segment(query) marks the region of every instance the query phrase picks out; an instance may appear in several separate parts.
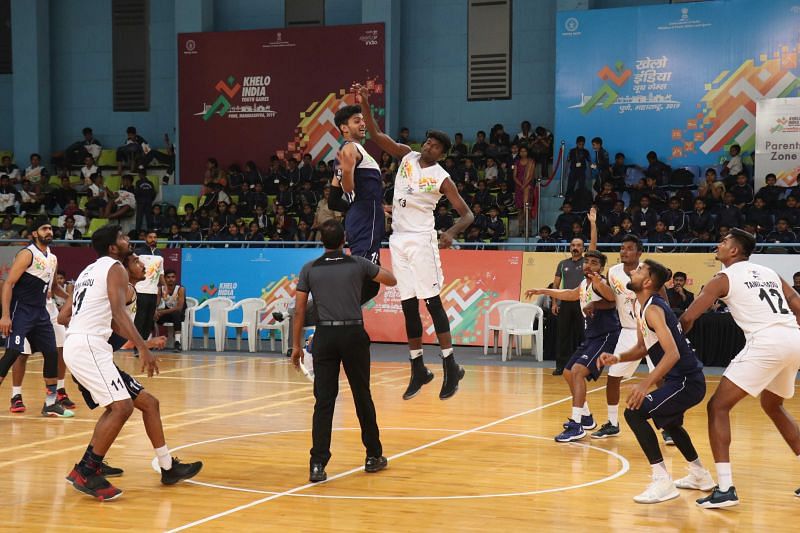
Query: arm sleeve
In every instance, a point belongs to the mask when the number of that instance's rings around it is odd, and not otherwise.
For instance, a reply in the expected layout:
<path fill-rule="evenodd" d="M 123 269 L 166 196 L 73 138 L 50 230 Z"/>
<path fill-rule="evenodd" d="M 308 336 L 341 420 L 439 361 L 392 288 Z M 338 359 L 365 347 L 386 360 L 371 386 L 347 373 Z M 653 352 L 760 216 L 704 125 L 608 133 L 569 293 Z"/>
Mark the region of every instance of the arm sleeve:
<path fill-rule="evenodd" d="M 310 269 L 310 265 L 306 264 L 302 268 L 298 277 L 298 281 L 296 286 L 296 290 L 303 292 L 309 293 L 310 291 L 309 273 Z"/>

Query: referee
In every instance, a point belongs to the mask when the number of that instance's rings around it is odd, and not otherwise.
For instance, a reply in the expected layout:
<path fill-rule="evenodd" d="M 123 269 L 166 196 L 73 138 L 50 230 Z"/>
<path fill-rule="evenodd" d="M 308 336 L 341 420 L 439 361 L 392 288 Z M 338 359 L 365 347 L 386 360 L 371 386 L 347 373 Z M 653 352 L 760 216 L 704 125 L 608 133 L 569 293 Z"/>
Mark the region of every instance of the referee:
<path fill-rule="evenodd" d="M 584 322 L 580 307 L 580 302 L 559 301 L 552 298 L 551 312 L 557 317 L 558 350 L 556 360 L 556 366 L 552 375 L 561 375 L 572 354 L 580 343 L 583 336 Z M 570 258 L 562 260 L 557 267 L 553 284 L 553 289 L 573 289 L 579 286 L 584 277 L 583 266 L 584 241 L 579 238 L 573 238 L 570 243 Z"/>
<path fill-rule="evenodd" d="M 295 317 L 305 317 L 308 295 L 312 292 L 317 314 L 317 322 L 313 345 L 314 388 L 315 402 L 312 427 L 312 444 L 309 481 L 318 482 L 328 479 L 324 468 L 331 457 L 330 446 L 334 409 L 338 391 L 339 367 L 343 364 L 351 389 L 366 451 L 365 472 L 374 473 L 387 467 L 387 459 L 383 456 L 375 410 L 369 387 L 370 373 L 370 339 L 363 326 L 360 298 L 364 282 L 370 280 L 390 286 L 396 285 L 396 279 L 392 273 L 361 257 L 344 254 L 345 233 L 342 224 L 332 219 L 321 223 L 320 232 L 325 251 L 321 257 L 304 265 L 299 275 L 296 291 Z M 293 320 L 292 362 L 298 370 L 303 351 L 301 345 L 303 320 Z"/>

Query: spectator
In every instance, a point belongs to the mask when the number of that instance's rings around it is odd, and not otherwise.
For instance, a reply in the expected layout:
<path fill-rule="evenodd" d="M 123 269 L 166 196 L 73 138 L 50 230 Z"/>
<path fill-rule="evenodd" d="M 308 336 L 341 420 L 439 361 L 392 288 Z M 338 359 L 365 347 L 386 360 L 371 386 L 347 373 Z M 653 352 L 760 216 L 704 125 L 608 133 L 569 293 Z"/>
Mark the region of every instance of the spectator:
<path fill-rule="evenodd" d="M 472 210 L 474 217 L 473 221 L 472 226 L 479 228 L 482 236 L 485 235 L 488 225 L 488 218 L 482 212 L 482 206 L 478 203 L 474 203 L 472 206 Z"/>
<path fill-rule="evenodd" d="M 605 213 L 608 220 L 609 227 L 620 226 L 623 218 L 629 217 L 629 214 L 625 212 L 625 208 L 623 200 L 615 200 L 612 211 Z"/>
<path fill-rule="evenodd" d="M 0 240 L 11 240 L 15 238 L 19 237 L 19 233 L 13 226 L 12 219 L 9 215 L 3 218 L 2 225 L 0 225 Z M 9 243 L 4 243 L 1 245 L 9 245 Z"/>
<path fill-rule="evenodd" d="M 649 196 L 650 206 L 653 210 L 660 212 L 667 208 L 667 198 L 666 191 L 658 187 L 654 176 L 645 176 L 645 185 L 640 191 L 639 197 L 646 195 Z"/>
<path fill-rule="evenodd" d="M 495 203 L 493 196 L 488 189 L 485 180 L 478 180 L 477 185 L 477 190 L 473 197 L 473 202 L 480 204 L 483 211 L 487 211 L 486 210 Z"/>
<path fill-rule="evenodd" d="M 399 131 L 398 138 L 397 136 L 396 142 L 401 144 L 408 145 L 414 141 L 411 141 L 409 128 L 405 127 L 401 127 Z"/>
<path fill-rule="evenodd" d="M 704 182 L 698 188 L 698 195 L 704 197 L 710 195 L 710 190 L 713 184 L 715 184 L 718 180 L 717 174 L 715 168 L 708 168 L 705 173 Z"/>
<path fill-rule="evenodd" d="M 314 240 L 311 234 L 310 226 L 304 220 L 300 220 L 297 225 L 297 229 L 296 240 L 302 242 L 314 241 Z M 302 248 L 307 248 L 313 246 L 310 244 L 298 244 L 297 247 Z"/>
<path fill-rule="evenodd" d="M 572 195 L 576 188 L 582 189 L 585 188 L 586 175 L 591 158 L 590 154 L 585 148 L 585 137 L 579 135 L 576 139 L 576 146 L 570 150 L 567 157 L 568 175 L 568 182 L 565 194 L 568 197 Z"/>
<path fill-rule="evenodd" d="M 180 224 L 183 228 L 187 228 L 190 226 L 191 222 L 197 219 L 197 215 L 195 214 L 195 210 L 194 205 L 190 203 L 186 203 L 184 206 L 184 215 L 178 219 Z"/>
<path fill-rule="evenodd" d="M 743 173 L 744 169 L 741 156 L 741 148 L 738 144 L 734 144 L 729 147 L 730 160 L 725 161 L 721 172 L 722 178 L 727 178 L 725 182 L 730 182 L 730 177 L 736 177 L 738 181 L 738 176 Z"/>
<path fill-rule="evenodd" d="M 239 196 L 241 198 L 244 196 L 245 192 L 249 190 L 245 183 L 244 175 L 238 164 L 233 164 L 228 167 L 227 174 L 228 190 L 231 195 Z"/>
<path fill-rule="evenodd" d="M 648 244 L 664 245 L 665 244 L 673 244 L 676 242 L 674 237 L 667 231 L 667 227 L 662 220 L 658 220 L 655 226 L 655 230 L 648 235 Z M 672 251 L 674 247 L 657 246 L 658 251 Z"/>
<path fill-rule="evenodd" d="M 86 156 L 90 156 L 95 160 L 99 159 L 102 151 L 102 145 L 100 141 L 93 136 L 93 131 L 89 126 L 82 129 L 83 140 L 72 143 L 64 152 L 64 156 L 65 162 L 68 167 L 72 167 L 80 164 L 80 162 L 85 161 Z"/>
<path fill-rule="evenodd" d="M 500 170 L 496 162 L 495 158 L 489 157 L 486 160 L 486 165 L 484 171 L 484 178 L 489 189 L 496 189 L 499 185 L 500 182 L 505 180 L 505 174 L 500 172 Z"/>
<path fill-rule="evenodd" d="M 546 244 L 554 244 L 560 242 L 552 236 L 552 231 L 550 227 L 546 225 L 542 225 L 540 229 L 536 241 L 537 243 Z M 534 251 L 555 251 L 555 248 L 550 246 L 546 247 L 537 247 Z"/>
<path fill-rule="evenodd" d="M 218 204 L 221 202 L 227 204 L 231 204 L 231 198 L 223 189 L 222 185 L 218 183 L 211 183 L 210 186 L 212 192 L 204 196 L 203 202 L 201 205 L 210 211 L 217 208 Z"/>
<path fill-rule="evenodd" d="M 245 241 L 252 243 L 246 247 L 262 246 L 265 239 L 264 234 L 256 221 L 254 221 L 249 224 L 249 230 L 245 237 Z M 261 243 L 260 245 L 257 243 Z"/>
<path fill-rule="evenodd" d="M 800 227 L 800 207 L 798 207 L 798 201 L 797 197 L 792 195 L 787 198 L 784 207 L 778 210 L 778 216 L 787 219 L 792 228 L 796 228 Z"/>
<path fill-rule="evenodd" d="M 245 165 L 244 178 L 246 186 L 252 191 L 257 183 L 261 184 L 263 190 L 264 180 L 254 161 L 247 161 Z"/>
<path fill-rule="evenodd" d="M 152 208 L 153 202 L 157 194 L 155 187 L 144 173 L 140 173 L 137 181 L 135 185 L 134 194 L 135 200 L 138 207 L 136 214 L 135 229 L 140 230 L 152 227 L 152 220 L 150 216 L 152 212 Z"/>
<path fill-rule="evenodd" d="M 203 235 L 200 229 L 200 225 L 198 220 L 194 218 L 189 224 L 189 229 L 184 235 L 185 241 L 203 241 Z M 189 244 L 188 247 L 198 247 L 200 244 Z"/>
<path fill-rule="evenodd" d="M 435 222 L 435 229 L 439 232 L 445 231 L 452 227 L 454 223 L 453 217 L 445 204 L 438 205 L 436 213 L 434 218 Z"/>
<path fill-rule="evenodd" d="M 180 248 L 185 241 L 186 241 L 185 237 L 181 233 L 180 228 L 177 223 L 173 223 L 170 227 L 170 232 L 169 232 L 167 248 Z"/>
<path fill-rule="evenodd" d="M 687 279 L 686 273 L 678 271 L 674 273 L 672 278 L 673 286 L 667 290 L 667 294 L 670 306 L 678 316 L 684 312 L 694 300 L 694 294 L 685 287 Z"/>
<path fill-rule="evenodd" d="M 277 156 L 273 155 L 271 158 L 271 163 L 270 168 L 264 181 L 265 183 L 265 192 L 269 195 L 273 195 L 278 193 L 280 183 L 287 180 L 285 173 L 280 161 Z"/>
<path fill-rule="evenodd" d="M 495 198 L 495 205 L 497 205 L 500 210 L 501 215 L 506 216 L 516 213 L 514 193 L 509 190 L 508 183 L 505 181 L 500 181 L 499 184 L 500 189 Z"/>
<path fill-rule="evenodd" d="M 222 232 L 222 227 L 218 220 L 213 220 L 207 235 L 206 241 L 211 242 L 218 242 L 227 240 L 226 232 Z M 214 244 L 212 245 L 208 245 L 209 247 L 218 248 L 224 247 L 220 244 Z"/>
<path fill-rule="evenodd" d="M 316 175 L 315 169 L 313 163 L 312 155 L 308 153 L 303 155 L 301 163 L 299 167 L 299 177 L 300 183 L 309 182 L 313 185 L 316 178 L 315 173 Z"/>
<path fill-rule="evenodd" d="M 24 171 L 23 179 L 26 178 L 30 181 L 32 187 L 37 193 L 42 185 L 48 184 L 49 174 L 46 168 L 41 165 L 41 156 L 34 152 L 30 157 L 30 164 Z"/>
<path fill-rule="evenodd" d="M 640 198 L 639 205 L 640 207 L 633 216 L 633 224 L 634 232 L 641 238 L 646 238 L 651 232 L 655 230 L 656 223 L 659 218 L 655 210 L 650 207 L 650 198 L 647 194 Z"/>
<path fill-rule="evenodd" d="M 785 189 L 776 185 L 777 180 L 775 174 L 770 173 L 765 177 L 766 185 L 759 189 L 760 190 L 756 193 L 756 197 L 760 197 L 764 199 L 766 208 L 773 211 L 778 209 L 780 199 L 784 193 Z"/>
<path fill-rule="evenodd" d="M 694 209 L 688 216 L 688 228 L 690 237 L 695 239 L 699 237 L 701 232 L 706 232 L 710 234 L 713 231 L 714 227 L 713 219 L 710 212 L 706 208 L 706 202 L 701 198 L 697 198 L 695 202 Z"/>
<path fill-rule="evenodd" d="M 225 206 L 225 210 L 223 214 L 220 218 L 221 224 L 224 226 L 229 226 L 232 224 L 237 224 L 241 218 L 241 214 L 238 212 L 238 208 L 237 204 L 233 203 L 229 205 L 223 203 L 222 206 Z"/>
<path fill-rule="evenodd" d="M 521 146 L 525 146 L 530 147 L 534 138 L 534 135 L 530 121 L 525 120 L 521 122 L 520 128 L 520 132 L 516 134 L 513 140 L 514 144 Z"/>
<path fill-rule="evenodd" d="M 292 191 L 290 190 L 288 181 L 280 181 L 279 188 L 276 198 L 276 204 L 282 205 L 288 213 L 294 213 L 296 208 L 294 195 Z"/>
<path fill-rule="evenodd" d="M 660 186 L 668 183 L 669 176 L 671 175 L 671 168 L 666 164 L 659 160 L 656 152 L 650 151 L 647 155 L 648 167 L 645 172 L 646 176 L 652 176 L 656 178 L 656 184 Z"/>
<path fill-rule="evenodd" d="M 680 200 L 676 197 L 673 196 L 669 201 L 669 209 L 661 213 L 661 219 L 667 227 L 667 231 L 671 233 L 677 240 L 682 239 L 686 230 L 687 223 L 686 216 L 683 210 L 680 209 Z"/>
<path fill-rule="evenodd" d="M 616 193 L 613 189 L 613 185 L 611 181 L 605 181 L 599 194 L 594 198 L 599 212 L 607 214 L 613 210 L 614 206 L 618 200 L 618 197 Z"/>
<path fill-rule="evenodd" d="M 167 229 L 165 222 L 165 218 L 162 212 L 161 205 L 156 204 L 151 207 L 151 217 L 152 225 L 148 229 L 148 233 L 155 233 L 159 235 L 163 234 Z"/>
<path fill-rule="evenodd" d="M 572 204 L 568 201 L 564 201 L 561 208 L 562 214 L 558 216 L 555 223 L 556 235 L 563 239 L 568 239 L 572 232 L 572 226 L 574 222 L 579 221 L 578 215 L 572 213 Z"/>
<path fill-rule="evenodd" d="M 444 161 L 444 168 L 447 172 L 452 180 L 457 184 L 463 181 L 464 174 L 459 172 L 457 165 L 456 159 L 452 156 L 447 156 Z"/>
<path fill-rule="evenodd" d="M 315 214 L 313 209 L 311 205 L 306 204 L 303 207 L 301 212 L 299 216 L 299 221 L 304 221 L 310 229 L 314 224 L 315 218 Z"/>
<path fill-rule="evenodd" d="M 477 132 L 475 141 L 473 144 L 471 151 L 471 155 L 479 157 L 483 157 L 488 149 L 488 145 L 486 141 L 486 133 L 482 130 Z"/>
<path fill-rule="evenodd" d="M 99 217 L 109 201 L 109 196 L 107 187 L 105 186 L 103 176 L 97 172 L 91 178 L 92 183 L 89 187 L 89 198 L 86 204 L 86 208 L 90 215 L 94 217 Z"/>
<path fill-rule="evenodd" d="M 610 168 L 611 176 L 609 179 L 613 186 L 614 191 L 622 193 L 626 187 L 626 180 L 628 171 L 631 166 L 625 163 L 625 154 L 620 152 L 615 154 L 614 164 Z"/>
<path fill-rule="evenodd" d="M 480 228 L 472 224 L 467 230 L 464 240 L 464 242 L 469 243 L 482 243 L 483 241 Z M 476 250 L 482 250 L 486 248 L 482 246 L 469 247 L 469 249 Z"/>
<path fill-rule="evenodd" d="M 451 149 L 450 155 L 457 159 L 461 159 L 467 156 L 468 152 L 468 147 L 463 141 L 463 134 L 459 132 L 454 134 L 454 142 Z"/>
<path fill-rule="evenodd" d="M 333 175 L 329 169 L 324 161 L 320 161 L 317 166 L 317 170 L 316 175 L 317 179 L 316 184 L 313 188 L 318 191 L 323 190 L 330 182 Z"/>
<path fill-rule="evenodd" d="M 117 148 L 116 156 L 118 166 L 117 173 L 121 175 L 123 170 L 123 166 L 127 164 L 131 170 L 138 162 L 142 162 L 145 154 L 145 148 L 148 152 L 150 148 L 145 139 L 138 134 L 135 127 L 131 126 L 126 129 L 126 138 L 124 144 Z"/>
<path fill-rule="evenodd" d="M 15 183 L 19 181 L 20 173 L 19 169 L 16 165 L 12 163 L 10 156 L 4 155 L 0 161 L 0 175 L 7 175 L 11 183 Z"/>
<path fill-rule="evenodd" d="M 21 200 L 20 194 L 14 186 L 10 182 L 10 178 L 8 174 L 2 174 L 0 177 L 0 212 L 15 214 L 17 211 L 17 207 Z"/>
<path fill-rule="evenodd" d="M 95 162 L 95 160 L 91 155 L 87 155 L 84 159 L 84 164 L 80 170 L 82 179 L 80 183 L 76 186 L 76 190 L 80 192 L 85 192 L 92 184 L 91 176 L 100 172 L 100 171 Z"/>
<path fill-rule="evenodd" d="M 789 222 L 786 218 L 779 218 L 773 231 L 769 233 L 765 239 L 765 242 L 772 243 L 778 243 L 789 244 L 798 242 L 797 235 L 790 229 Z M 786 249 L 790 253 L 795 253 L 795 247 L 790 247 Z"/>
<path fill-rule="evenodd" d="M 744 215 L 734 203 L 734 195 L 730 192 L 726 192 L 724 198 L 723 203 L 717 206 L 714 211 L 718 226 L 726 226 L 730 228 L 734 227 L 741 228 L 744 223 Z"/>
<path fill-rule="evenodd" d="M 591 140 L 592 148 L 592 159 L 590 164 L 590 168 L 593 182 L 593 190 L 600 191 L 603 183 L 609 179 L 611 175 L 611 168 L 608 151 L 603 148 L 603 142 L 601 137 L 596 137 Z"/>
<path fill-rule="evenodd" d="M 745 214 L 746 221 L 750 222 L 756 226 L 758 233 L 765 235 L 773 230 L 774 218 L 772 213 L 765 208 L 765 204 L 763 198 L 758 198 L 753 203 L 753 205 L 748 208 Z"/>
<path fill-rule="evenodd" d="M 103 217 L 113 220 L 118 220 L 134 216 L 136 209 L 136 200 L 134 194 L 130 191 L 131 187 L 131 176 L 127 175 L 123 177 L 123 186 L 115 193 L 107 189 L 108 202 L 103 213 Z"/>
<path fill-rule="evenodd" d="M 265 212 L 264 206 L 260 205 L 257 205 L 255 210 L 254 217 L 254 221 L 258 226 L 260 231 L 266 235 L 271 235 L 273 231 L 272 223 L 269 217 Z"/>
<path fill-rule="evenodd" d="M 717 242 L 720 242 L 730 233 L 731 227 L 725 225 L 719 224 L 718 229 Z"/>
<path fill-rule="evenodd" d="M 747 176 L 741 172 L 735 177 L 736 183 L 730 189 L 731 193 L 734 195 L 735 203 L 739 209 L 744 210 L 746 207 L 754 202 L 754 197 L 753 190 L 748 183 Z"/>
<path fill-rule="evenodd" d="M 66 225 L 66 217 L 73 217 L 75 225 L 82 233 L 85 233 L 88 223 L 87 219 L 83 211 L 80 210 L 75 200 L 70 200 L 65 208 L 63 213 L 58 220 L 58 226 L 65 227 Z"/>
<path fill-rule="evenodd" d="M 490 138 L 489 143 L 496 145 L 502 152 L 504 147 L 507 153 L 508 149 L 510 149 L 511 142 L 510 137 L 504 130 L 504 126 L 499 123 L 493 126 L 492 131 Z"/>
<path fill-rule="evenodd" d="M 284 206 L 280 204 L 276 204 L 275 211 L 274 230 L 273 239 L 281 241 L 291 241 L 296 240 L 297 227 L 294 218 L 288 215 Z"/>
<path fill-rule="evenodd" d="M 571 241 L 575 239 L 580 239 L 586 241 L 586 235 L 581 222 L 580 221 L 576 221 L 572 223 L 571 232 L 567 240 Z"/>
<path fill-rule="evenodd" d="M 319 197 L 318 199 L 317 193 L 313 191 L 311 187 L 312 185 L 311 181 L 301 181 L 300 191 L 297 196 L 300 206 L 306 207 L 307 205 L 312 207 L 312 209 L 316 207 Z"/>
<path fill-rule="evenodd" d="M 793 288 L 799 295 L 800 293 L 800 271 L 793 273 Z"/>
<path fill-rule="evenodd" d="M 464 177 L 464 181 L 473 184 L 477 183 L 478 179 L 478 173 L 471 158 L 465 158 L 462 162 L 463 167 L 462 172 Z"/>
<path fill-rule="evenodd" d="M 263 187 L 261 182 L 257 182 L 254 187 L 247 192 L 244 198 L 244 211 L 251 214 L 255 212 L 256 207 L 260 206 L 266 210 L 268 203 L 268 196 L 263 191 Z"/>
<path fill-rule="evenodd" d="M 245 239 L 239 230 L 238 226 L 234 223 L 232 223 L 227 226 L 227 234 L 223 236 L 225 241 L 234 241 L 232 242 L 228 242 L 223 246 L 226 248 L 242 248 L 244 244 L 241 244 Z"/>
<path fill-rule="evenodd" d="M 533 207 L 535 199 L 534 194 L 533 181 L 536 162 L 529 158 L 528 150 L 526 147 L 522 147 L 519 152 L 520 157 L 516 164 L 513 168 L 514 172 L 515 196 L 515 207 L 519 215 L 518 223 L 521 235 L 524 227 L 526 218 Z"/>
<path fill-rule="evenodd" d="M 488 211 L 487 224 L 485 235 L 489 238 L 491 242 L 501 242 L 505 240 L 506 230 L 505 224 L 499 216 L 499 209 L 495 206 L 491 206 Z"/>

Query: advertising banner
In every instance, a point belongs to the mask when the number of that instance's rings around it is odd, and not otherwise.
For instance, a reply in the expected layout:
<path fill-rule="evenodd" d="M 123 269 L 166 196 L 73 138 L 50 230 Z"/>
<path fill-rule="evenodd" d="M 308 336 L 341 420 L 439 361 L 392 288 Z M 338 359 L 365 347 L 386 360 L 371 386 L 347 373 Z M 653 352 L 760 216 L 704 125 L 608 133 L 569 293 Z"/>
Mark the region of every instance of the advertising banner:
<path fill-rule="evenodd" d="M 800 25 L 800 7 L 796 0 L 772 0 L 768 2 L 730 0 L 565 12 L 557 13 L 556 112 L 556 135 L 571 147 L 578 135 L 586 136 L 589 150 L 591 137 L 600 136 L 613 159 L 615 152 L 624 152 L 629 163 L 645 164 L 645 155 L 651 150 L 672 167 L 715 165 L 728 155 L 728 146 L 738 143 L 747 155 L 756 149 L 756 104 L 760 99 L 800 96 L 797 29 Z M 786 176 L 782 185 L 793 186 L 797 176 Z M 739 31 L 743 22 L 748 30 Z"/>
<path fill-rule="evenodd" d="M 441 299 L 450 321 L 453 344 L 458 345 L 483 345 L 483 334 L 484 314 L 497 300 L 518 299 L 522 259 L 522 252 L 488 251 L 479 252 L 451 250 L 440 250 L 445 281 Z M 377 297 L 364 308 L 365 327 L 374 342 L 406 342 L 407 338 L 399 293 L 396 287 L 382 287 Z M 436 343 L 435 329 L 423 302 L 419 301 L 423 325 L 423 343 Z M 388 250 L 381 250 L 381 264 L 391 270 L 391 256 Z"/>
<path fill-rule="evenodd" d="M 235 162 L 242 167 L 251 159 L 262 169 L 268 168 L 270 157 L 275 153 L 279 158 L 310 153 L 315 162 L 332 159 L 339 145 L 339 133 L 333 122 L 335 112 L 342 106 L 354 103 L 354 97 L 349 91 L 354 82 L 366 83 L 374 94 L 370 101 L 381 125 L 384 117 L 384 24 L 355 25 L 224 32 L 187 33 L 178 35 L 180 157 L 181 183 L 203 183 L 206 158 L 215 157 L 223 168 Z"/>
<path fill-rule="evenodd" d="M 756 128 L 756 165 L 759 170 L 755 178 L 756 191 L 765 185 L 764 176 L 769 173 L 775 174 L 778 185 L 796 185 L 798 174 L 800 174 L 800 98 L 772 98 L 757 101 Z"/>

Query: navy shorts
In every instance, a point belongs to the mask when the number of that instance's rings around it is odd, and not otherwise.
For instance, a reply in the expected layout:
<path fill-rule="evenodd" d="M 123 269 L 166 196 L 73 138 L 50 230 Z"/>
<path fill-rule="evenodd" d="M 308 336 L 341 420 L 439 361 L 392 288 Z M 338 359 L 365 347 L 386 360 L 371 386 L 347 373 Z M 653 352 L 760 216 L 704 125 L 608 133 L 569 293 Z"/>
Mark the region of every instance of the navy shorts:
<path fill-rule="evenodd" d="M 14 349 L 22 353 L 24 349 L 24 342 L 27 337 L 31 347 L 31 353 L 41 352 L 47 355 L 57 355 L 56 339 L 52 322 L 46 307 L 30 306 L 17 301 L 12 303 L 11 321 L 12 323 L 10 332 L 6 342 L 6 349 Z"/>
<path fill-rule="evenodd" d="M 136 379 L 122 370 L 115 364 L 124 385 L 134 402 L 144 387 Z M 77 384 L 78 388 L 81 393 L 83 398 L 90 410 L 96 409 L 99 405 L 94 400 L 90 392 L 86 389 L 73 377 L 73 381 Z"/>
<path fill-rule="evenodd" d="M 348 245 L 352 255 L 363 257 L 378 265 L 381 245 L 385 232 L 385 221 L 383 207 L 381 203 L 366 200 L 361 202 L 357 200 L 351 206 L 347 212 L 345 220 L 345 228 Z"/>
<path fill-rule="evenodd" d="M 657 428 L 666 428 L 682 425 L 685 412 L 699 403 L 705 398 L 706 386 L 705 378 L 702 372 L 697 372 L 681 379 L 669 378 L 665 380 L 663 386 L 646 395 L 644 400 L 638 411 L 645 419 L 652 418 Z"/>
<path fill-rule="evenodd" d="M 617 343 L 620 331 L 616 330 L 608 333 L 602 336 L 587 338 L 580 344 L 564 368 L 570 371 L 574 365 L 581 365 L 587 367 L 589 374 L 586 379 L 590 381 L 599 379 L 602 372 L 602 368 L 598 368 L 597 361 L 600 355 L 605 352 L 613 353 Z"/>

